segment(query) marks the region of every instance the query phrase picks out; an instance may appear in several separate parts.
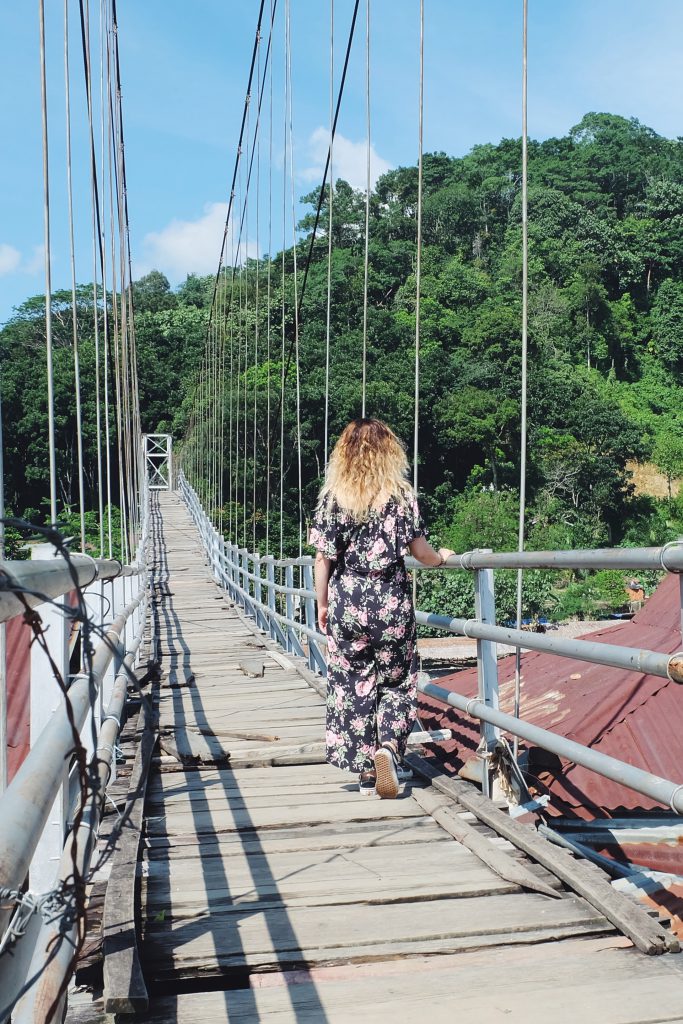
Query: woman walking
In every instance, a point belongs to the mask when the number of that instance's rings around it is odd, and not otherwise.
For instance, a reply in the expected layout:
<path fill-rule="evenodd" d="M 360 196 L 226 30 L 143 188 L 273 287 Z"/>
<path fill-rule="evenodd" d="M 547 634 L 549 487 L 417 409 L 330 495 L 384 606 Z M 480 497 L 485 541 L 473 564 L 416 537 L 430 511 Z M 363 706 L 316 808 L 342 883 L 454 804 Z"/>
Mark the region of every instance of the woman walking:
<path fill-rule="evenodd" d="M 328 636 L 327 762 L 359 775 L 360 792 L 387 798 L 397 797 L 399 786 L 397 772 L 416 713 L 417 653 L 416 628 L 410 581 L 403 558 L 409 552 L 425 565 L 441 566 L 452 552 L 443 548 L 436 552 L 428 542 L 415 495 L 407 478 L 408 464 L 403 446 L 388 426 L 376 419 L 355 419 L 345 428 L 332 453 L 311 532 L 311 543 L 317 548 L 315 578 L 319 627 Z"/>

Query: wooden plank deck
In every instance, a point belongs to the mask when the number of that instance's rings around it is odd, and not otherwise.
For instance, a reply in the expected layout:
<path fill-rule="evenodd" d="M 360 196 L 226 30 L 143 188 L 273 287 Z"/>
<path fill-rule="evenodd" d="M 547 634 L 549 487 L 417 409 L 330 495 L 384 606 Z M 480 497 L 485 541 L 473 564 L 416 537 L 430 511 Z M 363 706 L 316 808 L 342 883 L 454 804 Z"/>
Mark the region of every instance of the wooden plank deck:
<path fill-rule="evenodd" d="M 157 574 L 159 643 L 163 662 L 158 715 L 162 749 L 147 787 L 140 879 L 141 955 L 152 1003 L 141 1019 L 153 1022 L 309 1022 L 408 1021 L 427 1010 L 431 1021 L 545 1021 L 646 1022 L 683 1020 L 683 957 L 642 957 L 595 909 L 486 828 L 480 830 L 496 848 L 507 852 L 557 891 L 556 897 L 530 892 L 504 879 L 441 828 L 411 795 L 412 782 L 395 802 L 360 796 L 348 775 L 301 753 L 292 765 L 270 763 L 293 748 L 318 747 L 324 731 L 324 702 L 292 660 L 276 661 L 267 653 L 273 645 L 241 616 L 210 579 L 189 515 L 175 494 L 160 494 L 164 537 Z M 74 998 L 68 1019 L 74 1024 L 107 1020 L 96 1002 Z M 263 663 L 263 677 L 243 671 L 256 661 Z"/>

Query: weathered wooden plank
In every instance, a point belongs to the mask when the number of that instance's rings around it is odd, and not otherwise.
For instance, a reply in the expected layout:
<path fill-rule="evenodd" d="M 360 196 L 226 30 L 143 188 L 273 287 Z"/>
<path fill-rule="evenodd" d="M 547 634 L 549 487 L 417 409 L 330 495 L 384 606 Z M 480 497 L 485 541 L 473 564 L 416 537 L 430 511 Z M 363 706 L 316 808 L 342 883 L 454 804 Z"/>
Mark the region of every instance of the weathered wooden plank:
<path fill-rule="evenodd" d="M 206 723 L 202 714 L 197 716 L 198 720 L 185 720 L 182 724 L 167 715 L 159 721 L 164 739 L 171 738 L 179 733 L 189 736 L 204 736 L 208 738 L 214 737 L 235 752 L 249 752 L 255 747 L 261 748 L 266 745 L 277 744 L 288 746 L 317 742 L 322 743 L 321 736 L 325 734 L 322 725 L 305 723 L 300 724 L 280 723 L 271 719 L 272 732 L 265 732 L 265 726 L 256 715 L 241 724 L 232 725 L 230 721 Z M 233 744 L 228 743 L 233 737 Z"/>
<path fill-rule="evenodd" d="M 631 950 L 612 948 L 610 940 L 570 939 L 538 947 L 518 946 L 423 958 L 325 968 L 255 977 L 253 988 L 158 998 L 152 1002 L 146 1024 L 225 1024 L 249 1024 L 262 1019 L 277 1024 L 352 1024 L 368 1020 L 380 1024 L 422 1020 L 427 1011 L 430 1024 L 489 1024 L 500 1019 L 515 1024 L 607 1024 L 649 1024 L 681 1021 L 683 975 L 665 960 L 639 957 Z M 99 1024 L 98 1018 L 81 1016 L 67 1024 Z"/>
<path fill-rule="evenodd" d="M 408 754 L 406 759 L 416 773 L 430 782 L 435 789 L 455 799 L 464 807 L 472 811 L 483 821 L 553 873 L 602 913 L 642 951 L 649 954 L 664 953 L 667 949 L 678 950 L 678 944 L 665 930 L 652 920 L 643 908 L 633 903 L 612 888 L 607 878 L 594 866 L 576 860 L 567 852 L 551 844 L 536 832 L 510 818 L 469 784 L 442 775 L 423 758 L 415 754 Z"/>
<path fill-rule="evenodd" d="M 290 853 L 244 852 L 238 849 L 221 857 L 187 858 L 178 850 L 169 850 L 169 860 L 156 858 L 143 865 L 147 915 L 163 907 L 173 916 L 199 914 L 245 900 L 278 901 L 291 905 L 292 900 L 306 897 L 312 904 L 360 902 L 377 903 L 422 898 L 452 897 L 497 892 L 519 891 L 519 886 L 500 880 L 468 851 L 453 842 L 429 844 L 423 843 L 408 846 L 392 846 L 313 851 L 305 849 Z"/>
<path fill-rule="evenodd" d="M 242 745 L 237 748 L 235 744 L 222 744 L 217 737 L 200 736 L 179 728 L 174 735 L 163 735 L 160 742 L 161 748 L 182 763 L 229 763 L 234 767 L 264 766 L 279 763 L 288 763 L 315 764 L 324 762 L 325 758 L 324 744 L 320 742 L 294 744 L 283 742 L 272 743 L 267 747 L 257 746 L 249 750 Z"/>
<path fill-rule="evenodd" d="M 184 886 L 170 893 L 147 889 L 145 903 L 148 917 L 153 919 L 162 911 L 166 921 L 195 920 L 218 913 L 235 915 L 240 921 L 246 912 L 274 910 L 281 908 L 305 908 L 360 904 L 376 906 L 379 914 L 385 904 L 413 903 L 417 900 L 426 900 L 487 897 L 497 894 L 520 892 L 520 887 L 506 881 L 480 867 L 461 870 L 457 876 L 437 874 L 421 881 L 404 876 L 375 879 L 371 885 L 361 877 L 341 876 L 332 883 L 329 879 L 312 882 L 294 881 L 289 885 L 269 884 L 264 881 L 252 884 L 226 886 L 216 882 L 215 886 L 191 890 Z M 348 906 L 348 913 L 355 913 L 355 907 Z"/>
<path fill-rule="evenodd" d="M 274 768 L 270 766 L 243 770 L 239 769 L 212 767 L 189 770 L 180 778 L 157 775 L 150 777 L 148 794 L 153 795 L 166 791 L 173 792 L 190 791 L 195 787 L 200 789 L 208 785 L 219 785 L 224 789 L 268 791 L 283 787 L 296 789 L 301 787 L 308 788 L 314 791 L 316 787 L 324 787 L 330 789 L 353 782 L 353 777 L 328 764 L 312 765 L 306 769 L 290 767 Z"/>
<path fill-rule="evenodd" d="M 431 845 L 451 842 L 451 837 L 429 817 L 385 821 L 381 819 L 361 822 L 321 823 L 299 827 L 273 828 L 259 834 L 230 832 L 217 836 L 203 836 L 200 845 L 192 833 L 171 835 L 147 836 L 144 841 L 145 854 L 150 860 L 165 855 L 165 851 L 181 850 L 183 856 L 206 859 L 212 856 L 223 857 L 240 848 L 246 854 L 297 851 L 337 850 L 341 847 L 371 845 L 378 847 L 397 845 L 407 845 L 428 839 Z"/>
<path fill-rule="evenodd" d="M 391 800 L 391 810 L 387 809 L 384 801 L 359 797 L 358 799 L 338 804 L 311 806 L 302 805 L 235 808 L 224 806 L 215 814 L 201 806 L 193 808 L 165 808 L 161 814 L 148 816 L 146 820 L 147 835 L 152 836 L 170 832 L 194 832 L 203 839 L 205 834 L 216 834 L 243 829 L 266 829 L 288 825 L 308 826 L 321 822 L 345 822 L 378 819 L 419 817 L 424 813 L 412 800 Z"/>
<path fill-rule="evenodd" d="M 219 782 L 193 788 L 182 788 L 177 792 L 166 790 L 162 796 L 150 794 L 146 807 L 148 814 L 154 816 L 162 806 L 169 814 L 197 809 L 208 810 L 218 815 L 225 809 L 254 811 L 266 808 L 278 808 L 281 815 L 285 804 L 284 814 L 288 814 L 291 809 L 302 807 L 321 812 L 335 804 L 346 804 L 352 818 L 361 799 L 358 793 L 345 789 L 328 787 L 318 794 L 305 787 L 296 787 L 292 790 L 251 790 L 243 793 L 239 788 L 223 788 Z"/>
<path fill-rule="evenodd" d="M 372 960 L 389 956 L 452 951 L 511 941 L 538 941 L 541 935 L 549 939 L 573 934 L 609 931 L 609 924 L 580 898 L 571 896 L 561 900 L 551 900 L 535 894 L 524 894 L 386 904 L 380 908 L 358 903 L 351 914 L 346 906 L 275 908 L 262 911 L 253 906 L 242 917 L 217 911 L 201 921 L 146 922 L 143 938 L 146 962 L 159 978 L 177 971 L 181 976 L 199 970 L 204 973 L 240 966 L 274 967 L 284 963 L 314 963 L 341 962 L 351 958 Z"/>
<path fill-rule="evenodd" d="M 102 922 L 103 948 L 104 1003 L 107 1012 L 137 1012 L 148 1008 L 148 997 L 137 942 L 135 903 L 136 867 L 142 824 L 145 793 L 151 757 L 157 736 L 153 723 L 147 717 L 144 703 L 140 714 L 144 723 L 131 774 L 122 830 L 117 840 L 105 896 Z"/>

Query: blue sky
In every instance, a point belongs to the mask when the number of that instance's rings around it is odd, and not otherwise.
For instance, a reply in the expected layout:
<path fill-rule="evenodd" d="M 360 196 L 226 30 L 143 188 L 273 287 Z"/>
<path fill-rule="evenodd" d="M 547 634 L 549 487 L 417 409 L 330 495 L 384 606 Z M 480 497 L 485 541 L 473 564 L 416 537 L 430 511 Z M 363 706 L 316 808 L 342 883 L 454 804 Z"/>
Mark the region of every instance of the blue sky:
<path fill-rule="evenodd" d="M 158 266 L 175 285 L 189 272 L 212 273 L 217 263 L 259 0 L 118 0 L 132 244 L 135 274 Z M 635 116 L 665 136 L 683 135 L 683 63 L 680 58 L 683 12 L 681 0 L 530 0 L 529 59 L 529 133 L 536 139 L 564 133 L 590 109 Z M 425 148 L 460 155 L 476 143 L 520 135 L 521 0 L 426 0 Z M 37 2 L 4 5 L 0 46 L 3 103 L 0 108 L 0 323 L 26 297 L 43 290 L 43 228 Z M 418 0 L 371 0 L 372 130 L 374 172 L 417 160 Z M 295 196 L 302 195 L 317 183 L 325 149 L 329 110 L 329 0 L 291 0 Z M 70 286 L 64 159 L 63 12 L 61 0 L 46 0 L 49 92 L 53 287 Z M 80 282 L 93 278 L 86 134 L 76 4 L 70 0 L 77 275 Z M 339 128 L 337 170 L 360 187 L 365 174 L 364 9 L 363 1 Z M 282 242 L 283 122 L 282 85 L 284 0 L 279 0 L 275 48 L 273 247 Z M 264 105 L 258 249 L 267 248 L 268 175 L 266 170 L 268 106 Z M 335 0 L 337 70 L 341 65 L 353 0 Z M 256 201 L 254 189 L 249 212 L 248 251 L 256 252 Z M 95 52 L 99 5 L 91 0 Z M 291 242 L 291 210 L 285 228 Z"/>

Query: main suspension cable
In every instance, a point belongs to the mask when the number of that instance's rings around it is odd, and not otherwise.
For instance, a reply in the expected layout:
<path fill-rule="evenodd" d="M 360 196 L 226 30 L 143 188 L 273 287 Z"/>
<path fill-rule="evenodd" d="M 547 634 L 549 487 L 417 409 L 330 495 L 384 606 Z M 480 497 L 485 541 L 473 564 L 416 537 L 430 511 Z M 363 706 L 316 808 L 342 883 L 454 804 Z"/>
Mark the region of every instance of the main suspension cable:
<path fill-rule="evenodd" d="M 337 126 L 347 75 L 348 68 L 355 30 L 360 0 L 354 0 L 354 7 L 351 24 L 349 31 L 344 61 L 337 98 L 330 142 L 328 149 L 319 195 L 313 227 L 310 238 L 308 252 L 303 270 L 298 302 L 299 310 L 299 321 L 301 321 L 301 314 L 314 248 L 330 166 L 332 149 L 336 133 Z M 287 352 L 286 359 L 283 363 L 284 380 L 287 381 L 296 338 L 292 337 Z"/>

